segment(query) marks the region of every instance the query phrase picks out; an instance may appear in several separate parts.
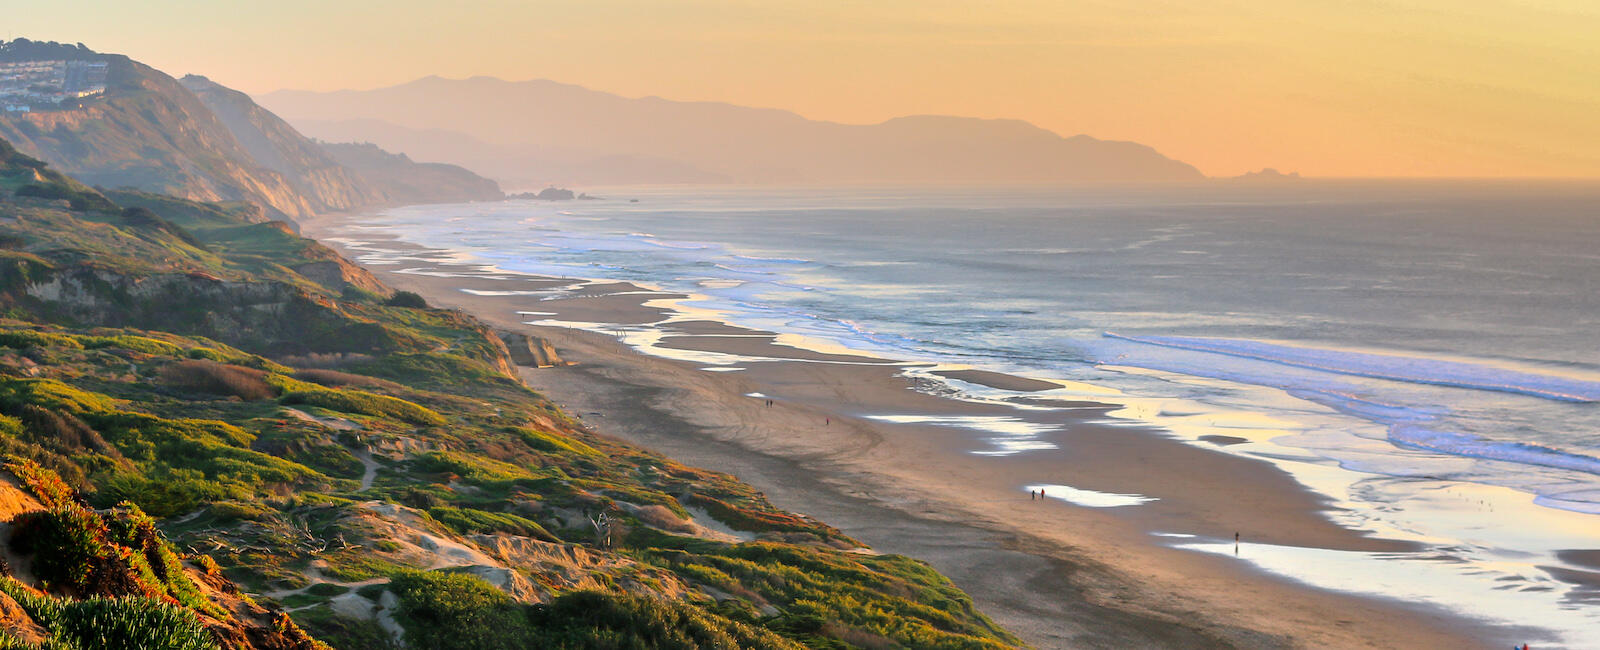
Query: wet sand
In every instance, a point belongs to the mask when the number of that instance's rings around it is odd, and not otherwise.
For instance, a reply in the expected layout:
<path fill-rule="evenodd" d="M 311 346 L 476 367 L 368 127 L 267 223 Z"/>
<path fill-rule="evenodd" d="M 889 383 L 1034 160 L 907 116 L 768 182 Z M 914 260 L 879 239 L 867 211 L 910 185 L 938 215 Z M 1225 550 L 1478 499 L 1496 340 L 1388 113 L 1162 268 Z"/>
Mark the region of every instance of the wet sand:
<path fill-rule="evenodd" d="M 742 372 L 708 373 L 698 364 L 639 354 L 608 336 L 584 330 L 523 325 L 530 319 L 645 324 L 667 312 L 641 303 L 671 294 L 621 294 L 557 300 L 464 293 L 461 279 L 372 268 L 386 283 L 425 295 L 432 304 L 464 309 L 498 326 L 548 338 L 575 367 L 523 371 L 525 381 L 574 413 L 599 413 L 588 422 L 595 430 L 653 448 L 682 461 L 731 473 L 761 488 L 780 507 L 817 516 L 880 550 L 926 559 L 973 596 L 983 611 L 1037 647 L 1371 647 L 1458 648 L 1521 635 L 1423 606 L 1316 590 L 1259 571 L 1234 558 L 1171 548 L 1151 531 L 1194 535 L 1205 541 L 1227 540 L 1236 532 L 1248 542 L 1367 551 L 1402 551 L 1411 546 L 1341 528 L 1326 517 L 1327 503 L 1272 465 L 1177 442 L 1160 430 L 1106 423 L 1106 407 L 1079 402 L 1028 416 L 1054 430 L 1024 438 L 1046 447 L 1015 455 L 985 455 L 1018 440 L 1016 436 L 913 421 L 890 423 L 873 417 L 1016 418 L 1018 411 L 1002 404 L 977 404 L 917 392 L 901 365 L 813 352 L 775 343 L 769 334 L 702 320 L 668 325 L 670 347 L 771 358 L 739 363 Z M 1051 484 L 1158 499 L 1137 507 L 1101 509 L 1028 499 L 1028 484 Z M 1009 390 L 1036 380 L 969 374 L 955 378 Z M 529 284 L 502 279 L 500 290 L 521 290 Z M 519 310 L 551 314 L 518 317 Z"/>
<path fill-rule="evenodd" d="M 670 349 L 712 352 L 764 358 L 888 365 L 894 363 L 879 358 L 855 355 L 825 353 L 777 343 L 773 335 L 747 334 L 737 336 L 721 335 L 669 336 L 662 339 L 658 346 Z"/>

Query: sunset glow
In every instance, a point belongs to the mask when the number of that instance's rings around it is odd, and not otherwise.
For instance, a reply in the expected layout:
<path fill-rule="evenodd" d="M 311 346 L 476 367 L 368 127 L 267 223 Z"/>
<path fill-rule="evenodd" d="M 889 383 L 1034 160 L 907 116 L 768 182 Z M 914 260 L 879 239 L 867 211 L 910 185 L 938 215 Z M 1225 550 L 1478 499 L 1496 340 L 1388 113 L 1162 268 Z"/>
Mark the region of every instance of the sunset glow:
<path fill-rule="evenodd" d="M 488 75 L 514 80 L 545 78 L 626 95 L 714 101 L 791 110 L 814 119 L 866 124 L 913 113 L 1020 118 L 1057 132 L 1142 142 L 1217 177 L 1270 166 L 1316 176 L 1598 176 L 1600 161 L 1600 8 L 1582 0 L 1510 1 L 1281 2 L 1269 0 L 1206 2 L 806 2 L 802 3 L 597 1 L 569 2 L 343 2 L 205 3 L 179 0 L 127 3 L 62 0 L 8 7 L 4 36 L 85 42 L 96 50 L 128 54 L 174 74 L 199 73 L 254 94 L 281 89 L 362 89 L 397 84 L 432 74 L 453 77 Z"/>

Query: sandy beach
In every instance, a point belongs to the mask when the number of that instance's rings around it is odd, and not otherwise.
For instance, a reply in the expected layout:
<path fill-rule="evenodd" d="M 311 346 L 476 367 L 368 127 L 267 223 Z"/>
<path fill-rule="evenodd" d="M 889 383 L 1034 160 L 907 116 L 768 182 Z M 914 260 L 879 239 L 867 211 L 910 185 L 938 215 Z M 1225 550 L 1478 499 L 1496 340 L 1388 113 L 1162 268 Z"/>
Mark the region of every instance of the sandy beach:
<path fill-rule="evenodd" d="M 1317 590 L 1263 572 L 1232 556 L 1174 548 L 1160 533 L 1188 536 L 1183 541 L 1225 543 L 1239 535 L 1241 557 L 1260 544 L 1377 552 L 1407 550 L 1411 545 L 1347 530 L 1329 519 L 1327 501 L 1272 465 L 1179 442 L 1159 430 L 1109 423 L 1105 404 L 1041 399 L 1023 416 L 1012 406 L 951 399 L 919 391 L 906 363 L 788 346 L 772 334 L 705 320 L 678 321 L 660 326 L 659 348 L 739 355 L 738 371 L 706 372 L 702 363 L 641 354 L 606 334 L 558 325 L 562 322 L 647 326 L 672 315 L 660 302 L 677 296 L 617 282 L 567 289 L 573 282 L 495 274 L 423 253 L 421 262 L 369 267 L 391 286 L 417 292 L 437 306 L 463 309 L 498 327 L 548 339 L 573 366 L 523 370 L 525 380 L 601 433 L 644 445 L 688 463 L 734 474 L 761 489 L 780 507 L 816 516 L 883 552 L 902 553 L 927 561 L 971 594 L 982 610 L 1036 647 L 1159 647 L 1452 648 L 1492 646 L 1519 633 L 1464 619 L 1433 607 Z M 1135 508 L 1084 508 L 1057 497 L 1031 499 L 1033 485 L 1151 498 Z M 1019 404 L 1050 382 L 983 371 L 939 371 L 945 377 L 1019 393 Z M 310 237 L 334 235 L 335 216 L 303 224 Z M 979 434 L 961 422 L 993 422 L 1016 427 Z M 1029 445 L 1026 454 L 1002 454 L 1012 445 Z"/>

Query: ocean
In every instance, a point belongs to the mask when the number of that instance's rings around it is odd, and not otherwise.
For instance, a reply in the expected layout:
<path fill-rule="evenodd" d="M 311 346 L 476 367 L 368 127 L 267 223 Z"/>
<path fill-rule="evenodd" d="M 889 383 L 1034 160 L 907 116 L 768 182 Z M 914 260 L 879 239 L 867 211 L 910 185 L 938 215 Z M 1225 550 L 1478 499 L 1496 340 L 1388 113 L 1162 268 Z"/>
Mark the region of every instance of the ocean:
<path fill-rule="evenodd" d="M 1600 185 L 1573 182 L 1302 181 L 1297 183 L 1078 188 L 619 188 L 597 191 L 605 200 L 414 206 L 357 219 L 339 235 L 377 263 L 407 263 L 364 235 L 377 231 L 483 262 L 502 272 L 626 281 L 692 296 L 674 305 L 683 312 L 894 359 L 962 365 L 1061 382 L 1059 394 L 1115 404 L 1114 419 L 1164 428 L 1174 439 L 1273 462 L 1335 501 L 1340 524 L 1424 543 L 1428 551 L 1397 559 L 1301 549 L 1259 549 L 1261 567 L 1319 586 L 1410 598 L 1555 631 L 1557 643 L 1600 643 L 1599 588 L 1571 576 L 1600 567 L 1575 550 L 1600 548 Z M 967 399 L 1002 400 L 1006 391 L 946 379 L 940 389 Z M 1231 552 L 1231 545 L 1175 537 L 1173 543 L 1202 552 Z M 623 334 L 627 328 L 597 322 L 589 327 Z M 1028 453 L 1026 444 L 997 453 Z"/>

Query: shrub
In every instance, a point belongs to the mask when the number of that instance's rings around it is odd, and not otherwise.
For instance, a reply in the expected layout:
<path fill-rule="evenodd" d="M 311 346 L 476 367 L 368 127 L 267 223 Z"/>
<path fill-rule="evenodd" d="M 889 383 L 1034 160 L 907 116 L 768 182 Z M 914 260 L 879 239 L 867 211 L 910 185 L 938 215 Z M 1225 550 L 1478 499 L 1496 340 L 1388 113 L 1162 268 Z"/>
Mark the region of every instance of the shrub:
<path fill-rule="evenodd" d="M 128 501 L 138 504 L 142 509 L 161 517 L 169 517 L 190 512 L 205 504 L 225 499 L 241 499 L 250 496 L 246 491 L 231 489 L 216 482 L 207 480 L 199 472 L 170 470 L 146 475 L 128 473 L 115 475 L 103 481 L 95 500 L 100 503 Z"/>
<path fill-rule="evenodd" d="M 295 612 L 295 620 L 309 633 L 336 648 L 356 650 L 402 650 L 392 636 L 376 620 L 360 620 L 338 615 L 325 603 Z"/>
<path fill-rule="evenodd" d="M 564 594 L 545 606 L 533 606 L 530 613 L 531 624 L 540 631 L 546 648 L 648 648 L 679 650 L 706 648 L 756 648 L 799 649 L 803 646 L 761 629 L 723 617 L 700 608 L 631 595 L 588 591 Z"/>
<path fill-rule="evenodd" d="M 388 306 L 423 309 L 426 309 L 428 306 L 424 298 L 415 292 L 405 291 L 397 291 L 383 303 Z"/>
<path fill-rule="evenodd" d="M 286 356 L 279 359 L 282 364 L 298 368 L 334 368 L 371 362 L 375 359 L 371 355 L 359 353 L 337 352 L 329 353 L 311 353 L 303 355 Z"/>
<path fill-rule="evenodd" d="M 197 347 L 191 348 L 186 352 L 189 359 L 206 360 L 243 366 L 263 370 L 274 373 L 292 373 L 292 369 L 259 356 L 242 352 L 219 343 L 209 342 L 213 347 Z"/>
<path fill-rule="evenodd" d="M 93 486 L 79 460 L 89 465 L 97 459 L 79 454 L 76 461 L 66 455 L 51 451 L 37 444 L 20 440 L 16 437 L 20 431 L 20 422 L 9 416 L 0 415 L 0 458 L 23 460 L 34 462 L 58 475 L 58 481 L 68 486 L 69 490 L 92 490 Z"/>
<path fill-rule="evenodd" d="M 318 385 L 281 374 L 271 374 L 263 379 L 280 396 L 288 393 L 317 391 L 323 389 Z"/>
<path fill-rule="evenodd" d="M 530 626 L 524 609 L 502 592 L 477 577 L 463 574 L 404 570 L 393 577 L 390 587 L 401 603 L 395 618 L 405 625 L 407 647 L 443 650 L 550 647 L 540 643 L 535 631 Z"/>
<path fill-rule="evenodd" d="M 35 461 L 14 457 L 6 458 L 4 469 L 17 476 L 35 497 L 46 507 L 64 506 L 75 502 L 75 491 L 53 472 L 43 468 Z"/>
<path fill-rule="evenodd" d="M 30 404 L 24 404 L 17 411 L 17 417 L 24 426 L 27 436 L 34 442 L 68 453 L 86 450 L 118 457 L 118 452 L 97 432 L 71 413 L 58 412 Z"/>
<path fill-rule="evenodd" d="M 753 532 L 777 531 L 782 532 L 816 532 L 820 525 L 805 520 L 791 514 L 780 512 L 771 512 L 740 507 L 719 499 L 699 494 L 693 494 L 688 499 L 689 503 L 703 508 L 715 519 L 735 529 Z"/>
<path fill-rule="evenodd" d="M 114 407 L 112 400 L 104 395 L 82 391 L 54 379 L 13 379 L 0 381 L 0 409 L 13 413 L 25 404 L 33 404 L 54 410 L 80 414 L 112 411 Z"/>
<path fill-rule="evenodd" d="M 274 509 L 254 503 L 235 501 L 225 501 L 211 504 L 208 509 L 209 514 L 220 523 L 226 523 L 243 520 L 252 521 L 261 521 L 273 518 L 278 513 Z"/>
<path fill-rule="evenodd" d="M 196 248 L 205 248 L 191 234 L 180 227 L 168 221 L 149 209 L 142 207 L 132 207 L 123 209 L 121 216 L 123 223 L 134 228 L 164 232 Z"/>
<path fill-rule="evenodd" d="M 347 302 L 359 302 L 373 304 L 378 304 L 384 302 L 384 298 L 378 294 L 351 284 L 346 284 L 341 290 L 340 295 L 340 299 Z"/>
<path fill-rule="evenodd" d="M 538 523 L 510 513 L 499 513 L 445 506 L 437 506 L 427 510 L 430 517 L 461 534 L 480 533 L 504 533 L 535 538 L 551 542 L 561 541 L 549 533 Z"/>
<path fill-rule="evenodd" d="M 295 372 L 293 376 L 296 379 L 332 387 L 356 386 L 373 388 L 398 389 L 404 388 L 393 382 L 369 376 L 324 369 L 306 369 Z"/>
<path fill-rule="evenodd" d="M 93 598 L 64 604 L 46 626 L 58 640 L 74 648 L 137 648 L 149 650 L 216 650 L 218 646 L 213 637 L 193 613 L 181 607 L 146 598 Z"/>
<path fill-rule="evenodd" d="M 307 593 L 315 596 L 326 597 L 330 597 L 342 595 L 350 591 L 350 587 L 331 583 L 316 583 L 307 588 Z"/>
<path fill-rule="evenodd" d="M 55 347 L 73 349 L 82 349 L 82 344 L 75 338 L 69 335 L 29 330 L 11 330 L 0 333 L 0 346 L 11 348 L 22 349 L 33 347 Z"/>
<path fill-rule="evenodd" d="M 430 473 L 453 473 L 465 480 L 482 483 L 534 478 L 533 473 L 523 467 L 481 456 L 453 451 L 433 451 L 422 455 L 414 461 L 419 471 Z"/>
<path fill-rule="evenodd" d="M 530 447 L 540 451 L 558 453 L 564 452 L 599 458 L 605 456 L 601 452 L 577 440 L 557 434 L 519 426 L 515 431 L 522 441 Z"/>
<path fill-rule="evenodd" d="M 215 616 L 224 618 L 228 615 L 221 607 L 210 602 L 185 572 L 180 558 L 158 530 L 154 519 L 144 513 L 135 505 L 125 502 L 101 517 L 107 524 L 109 541 L 128 548 L 141 555 L 146 565 L 156 581 L 154 586 L 165 587 L 165 595 L 188 607 Z M 139 564 L 135 564 L 136 569 L 142 571 Z"/>
<path fill-rule="evenodd" d="M 467 358 L 458 354 L 430 351 L 430 352 L 389 354 L 372 362 L 359 365 L 355 369 L 363 374 L 392 379 L 413 387 L 422 388 L 432 387 L 459 394 L 463 387 L 473 384 L 501 385 L 512 381 L 486 362 L 478 359 Z"/>
<path fill-rule="evenodd" d="M 674 532 L 690 532 L 694 530 L 693 524 L 683 519 L 670 508 L 662 505 L 648 505 L 636 509 L 633 514 L 646 524 Z"/>
<path fill-rule="evenodd" d="M 79 189 L 60 182 L 51 182 L 43 184 L 33 183 L 17 188 L 13 194 L 20 197 L 31 197 L 47 199 L 63 199 L 68 201 L 71 210 L 76 211 L 101 210 L 115 210 L 117 206 L 98 193 L 86 188 Z"/>
<path fill-rule="evenodd" d="M 448 650 L 472 648 L 543 648 L 552 650 L 602 648 L 632 648 L 666 650 L 697 650 L 701 648 L 774 648 L 782 650 L 798 650 L 801 646 L 767 631 L 729 619 L 694 606 L 617 593 L 579 592 L 564 594 L 547 605 L 520 605 L 482 580 L 465 574 L 408 570 L 396 575 L 390 586 L 401 601 L 397 619 L 405 622 L 407 646 Z"/>
<path fill-rule="evenodd" d="M 163 597 L 164 590 L 157 585 L 156 577 L 144 559 L 130 549 L 109 539 L 110 532 L 104 521 L 92 511 L 74 503 L 21 515 L 14 519 L 13 545 L 19 552 L 34 554 L 33 571 L 40 580 L 86 595 Z"/>
<path fill-rule="evenodd" d="M 268 373 L 262 370 L 202 360 L 189 360 L 170 365 L 162 369 L 160 375 L 165 382 L 176 387 L 188 390 L 226 396 L 234 396 L 246 401 L 264 400 L 274 397 L 277 393 L 266 380 Z"/>
<path fill-rule="evenodd" d="M 446 420 L 436 412 L 411 402 L 397 398 L 360 391 L 319 389 L 297 391 L 285 394 L 280 399 L 280 403 L 287 405 L 306 404 L 333 410 L 379 417 L 390 417 L 415 424 L 436 426 L 445 424 Z"/>
<path fill-rule="evenodd" d="M 144 336 L 121 334 L 109 336 L 84 336 L 78 338 L 85 347 L 90 349 L 113 348 L 119 348 L 154 355 L 178 357 L 186 355 L 183 348 L 171 343 Z"/>

